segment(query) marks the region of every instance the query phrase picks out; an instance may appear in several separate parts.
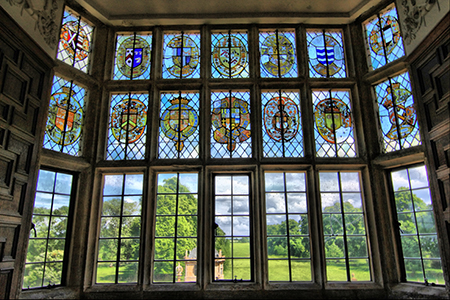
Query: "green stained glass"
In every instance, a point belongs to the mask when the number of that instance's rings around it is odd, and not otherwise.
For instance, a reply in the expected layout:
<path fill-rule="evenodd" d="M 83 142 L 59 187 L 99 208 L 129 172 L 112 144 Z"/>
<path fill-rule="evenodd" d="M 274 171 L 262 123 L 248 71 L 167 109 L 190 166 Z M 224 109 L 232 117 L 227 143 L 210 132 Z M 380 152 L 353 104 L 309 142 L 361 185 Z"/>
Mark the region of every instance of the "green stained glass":
<path fill-rule="evenodd" d="M 268 30 L 266 31 L 260 31 L 259 35 L 260 57 L 260 67 L 261 77 L 275 77 L 280 78 L 297 77 L 297 67 L 295 30 Z"/>

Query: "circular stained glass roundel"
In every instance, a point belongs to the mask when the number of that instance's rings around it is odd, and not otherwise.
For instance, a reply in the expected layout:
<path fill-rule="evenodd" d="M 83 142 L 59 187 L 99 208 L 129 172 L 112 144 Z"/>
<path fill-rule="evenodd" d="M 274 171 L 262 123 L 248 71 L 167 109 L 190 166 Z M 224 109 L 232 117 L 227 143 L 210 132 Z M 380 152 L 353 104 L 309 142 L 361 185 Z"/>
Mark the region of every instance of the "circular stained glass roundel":
<path fill-rule="evenodd" d="M 312 68 L 318 73 L 323 76 L 327 76 L 327 65 L 328 69 L 329 76 L 332 76 L 339 72 L 344 66 L 344 61 L 343 56 L 342 47 L 337 40 L 333 37 L 329 35 L 321 36 L 323 35 L 319 35 L 311 40 L 309 47 L 313 47 L 316 53 L 314 62 L 311 62 Z"/>
<path fill-rule="evenodd" d="M 89 50 L 90 46 L 90 42 L 87 35 L 86 31 L 82 28 L 80 28 L 78 22 L 74 21 L 70 21 L 62 25 L 61 32 L 60 41 L 63 48 L 72 59 L 74 58 L 79 61 L 84 59 L 88 57 Z"/>
<path fill-rule="evenodd" d="M 244 70 L 247 65 L 248 59 L 248 55 L 244 43 L 238 38 L 234 36 L 227 36 L 222 38 L 214 45 L 213 58 L 213 62 L 214 66 L 219 73 L 223 75 L 233 77 L 239 74 Z"/>
<path fill-rule="evenodd" d="M 135 142 L 143 135 L 147 121 L 147 107 L 142 101 L 135 99 L 124 99 L 113 107 L 111 115 L 111 130 L 114 137 L 118 142 L 125 143 L 131 143 Z"/>
<path fill-rule="evenodd" d="M 277 40 L 277 34 L 272 34 L 266 37 L 261 47 L 261 62 L 264 68 L 270 75 L 277 76 L 282 76 L 288 73 L 292 68 L 295 63 L 294 47 L 292 43 L 288 38 L 281 34 L 278 34 L 278 43 Z"/>
<path fill-rule="evenodd" d="M 172 53 L 168 55 L 171 55 L 172 65 L 167 68 L 168 72 L 172 75 L 176 77 L 180 77 L 184 78 L 191 75 L 196 69 L 199 63 L 199 50 L 198 46 L 195 41 L 190 38 L 186 36 L 177 36 L 170 40 L 167 47 L 172 49 Z M 170 53 L 170 49 L 165 49 L 166 53 Z"/>
<path fill-rule="evenodd" d="M 120 45 L 118 50 L 117 61 L 117 65 L 120 72 L 124 75 L 128 77 L 138 77 L 142 75 L 148 68 L 150 64 L 150 59 L 151 51 L 150 46 L 147 41 L 140 37 L 135 38 L 131 37 L 123 41 Z"/>
<path fill-rule="evenodd" d="M 389 55 L 394 50 L 398 43 L 401 37 L 400 30 L 400 26 L 396 18 L 389 16 L 380 18 L 381 26 L 382 30 L 378 30 L 377 25 L 374 30 L 371 31 L 369 39 L 369 43 L 372 51 L 378 55 L 384 55 L 383 51 L 386 51 L 386 55 Z M 383 50 L 383 43 L 384 41 L 385 50 Z"/>

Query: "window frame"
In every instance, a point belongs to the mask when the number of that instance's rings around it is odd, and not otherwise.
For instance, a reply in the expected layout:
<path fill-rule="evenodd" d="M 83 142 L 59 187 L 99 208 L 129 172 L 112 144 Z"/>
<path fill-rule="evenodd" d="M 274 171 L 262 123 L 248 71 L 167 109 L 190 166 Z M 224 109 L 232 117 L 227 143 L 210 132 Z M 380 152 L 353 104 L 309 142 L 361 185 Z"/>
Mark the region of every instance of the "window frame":
<path fill-rule="evenodd" d="M 74 230 L 73 226 L 75 215 L 75 208 L 77 200 L 78 194 L 77 196 L 78 191 L 79 173 L 74 171 L 71 171 L 60 169 L 45 165 L 41 165 L 39 169 L 39 173 L 42 170 L 46 171 L 55 172 L 55 175 L 59 173 L 67 174 L 72 176 L 72 183 L 70 195 L 68 212 L 67 219 L 66 237 L 63 239 L 65 240 L 64 253 L 61 275 L 61 283 L 56 285 L 55 284 L 46 286 L 35 287 L 27 288 L 22 287 L 22 291 L 40 289 L 53 288 L 61 286 L 67 286 L 67 273 L 70 263 L 69 263 L 72 246 L 73 230 Z M 30 228 L 30 232 L 28 236 L 31 235 L 32 230 L 36 228 L 32 222 L 32 227 Z M 52 196 L 52 206 L 53 204 L 53 198 L 55 194 L 55 187 L 53 187 Z M 45 266 L 47 262 L 47 258 L 45 258 L 44 265 L 44 275 L 45 273 Z M 38 181 L 36 181 L 36 188 L 35 192 L 39 192 L 37 188 Z M 48 241 L 49 237 L 47 232 L 47 237 L 44 239 Z M 27 264 L 28 263 L 24 262 L 24 269 Z M 26 247 L 29 248 L 29 240 Z M 46 280 L 43 276 L 42 281 Z M 33 211 L 35 206 L 33 203 Z M 31 215 L 34 216 L 34 211 Z M 56 175 L 55 180 L 54 185 L 56 182 Z M 49 225 L 49 232 L 50 230 L 50 223 Z M 47 253 L 47 246 L 46 251 Z"/>

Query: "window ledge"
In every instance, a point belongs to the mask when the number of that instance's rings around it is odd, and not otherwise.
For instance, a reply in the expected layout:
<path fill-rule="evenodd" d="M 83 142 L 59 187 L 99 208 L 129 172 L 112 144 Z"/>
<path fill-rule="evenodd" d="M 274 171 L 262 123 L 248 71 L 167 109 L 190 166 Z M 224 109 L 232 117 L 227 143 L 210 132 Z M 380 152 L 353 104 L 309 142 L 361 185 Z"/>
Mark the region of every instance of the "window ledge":
<path fill-rule="evenodd" d="M 58 286 L 60 287 L 48 288 L 44 288 L 24 290 L 20 293 L 19 299 L 80 299 L 79 288 L 73 288 Z"/>
<path fill-rule="evenodd" d="M 390 287 L 389 299 L 412 299 L 410 298 L 419 299 L 448 299 L 449 296 L 444 286 L 426 286 L 421 284 L 407 283 L 400 283 Z"/>

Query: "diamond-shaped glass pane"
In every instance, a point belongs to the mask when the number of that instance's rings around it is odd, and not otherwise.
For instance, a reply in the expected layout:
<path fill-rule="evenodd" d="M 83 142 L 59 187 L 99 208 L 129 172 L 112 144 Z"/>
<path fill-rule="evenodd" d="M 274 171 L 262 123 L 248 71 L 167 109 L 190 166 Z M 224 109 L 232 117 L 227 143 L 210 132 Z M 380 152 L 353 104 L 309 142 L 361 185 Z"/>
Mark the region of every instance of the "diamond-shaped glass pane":
<path fill-rule="evenodd" d="M 159 158 L 168 158 L 172 159 L 183 158 L 199 158 L 199 92 L 162 92 L 161 97 L 160 121 L 159 138 Z"/>
<path fill-rule="evenodd" d="M 303 157 L 303 143 L 299 97 L 298 91 L 276 90 L 274 91 L 264 91 L 261 98 L 263 123 L 263 150 L 264 157 Z"/>
<path fill-rule="evenodd" d="M 147 124 L 148 94 L 143 94 L 128 93 L 124 94 L 113 94 L 111 97 L 109 130 L 107 151 L 106 155 L 108 160 L 135 160 L 144 159 L 145 155 L 146 130 Z"/>
<path fill-rule="evenodd" d="M 317 157 L 356 157 L 356 144 L 353 132 L 353 120 L 350 99 L 350 92 L 343 90 L 313 90 L 312 94 L 314 110 L 316 150 Z"/>
<path fill-rule="evenodd" d="M 211 129 L 211 157 L 216 158 L 240 158 L 251 157 L 251 137 L 250 114 L 250 93 L 247 91 L 214 91 L 211 95 L 211 120 L 212 124 Z"/>
<path fill-rule="evenodd" d="M 45 133 L 43 147 L 52 150 L 76 156 L 81 156 L 80 144 L 82 137 L 82 132 L 83 126 L 85 89 L 72 82 L 54 75 L 52 90 L 52 94 L 50 99 L 48 117 Z"/>
<path fill-rule="evenodd" d="M 383 136 L 383 148 L 385 152 L 390 152 L 414 146 L 421 144 L 418 121 L 414 106 L 414 100 L 411 91 L 412 90 L 408 73 L 406 72 L 385 81 L 375 86 L 375 90 L 378 104 L 381 129 Z"/>

